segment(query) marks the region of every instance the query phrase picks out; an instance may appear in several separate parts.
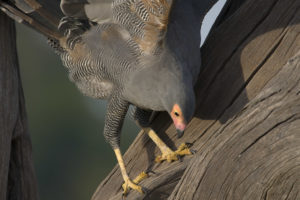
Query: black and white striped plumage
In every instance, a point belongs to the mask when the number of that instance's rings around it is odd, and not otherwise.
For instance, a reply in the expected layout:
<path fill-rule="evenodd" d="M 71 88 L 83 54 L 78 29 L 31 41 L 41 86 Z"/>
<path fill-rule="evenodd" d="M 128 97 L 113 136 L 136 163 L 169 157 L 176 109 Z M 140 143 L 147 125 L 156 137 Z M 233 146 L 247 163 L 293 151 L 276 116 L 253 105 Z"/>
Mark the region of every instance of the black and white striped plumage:
<path fill-rule="evenodd" d="M 135 105 L 133 116 L 141 127 L 147 127 L 157 111 L 168 111 L 180 136 L 193 115 L 195 107 L 195 98 L 193 87 L 200 70 L 201 62 L 199 49 L 200 41 L 200 28 L 203 17 L 216 0 L 62 0 L 60 4 L 61 9 L 65 16 L 62 16 L 58 9 L 58 0 L 30 0 L 7 0 L 10 4 L 0 2 L 0 7 L 11 16 L 29 25 L 50 37 L 50 44 L 59 53 L 64 64 L 69 71 L 70 80 L 75 83 L 82 93 L 91 97 L 108 100 L 107 112 L 105 120 L 104 135 L 106 139 L 114 149 L 118 160 L 125 183 L 124 192 L 125 195 L 128 187 L 142 192 L 141 188 L 132 183 L 127 175 L 119 148 L 120 144 L 120 134 L 124 118 L 128 110 L 129 105 Z M 176 155 L 171 150 L 165 151 L 168 147 L 160 141 L 157 143 L 160 139 L 152 133 L 148 134 L 152 140 L 158 144 L 163 153 L 163 159 L 173 160 L 177 158 L 168 159 L 167 155 Z M 57 18 L 60 19 L 59 27 Z"/>
<path fill-rule="evenodd" d="M 190 120 L 194 110 L 194 99 L 193 86 L 200 69 L 200 56 L 199 52 L 201 19 L 203 15 L 199 10 L 200 4 L 198 0 L 116 0 L 112 1 L 106 0 L 95 0 L 83 1 L 62 0 L 61 7 L 67 17 L 61 21 L 60 28 L 67 36 L 60 41 L 65 51 L 61 55 L 64 64 L 70 72 L 70 78 L 85 95 L 102 99 L 108 99 L 109 103 L 104 132 L 105 137 L 114 149 L 119 146 L 119 136 L 123 120 L 129 104 L 133 104 L 142 110 L 166 111 L 171 112 L 172 106 L 176 103 L 181 104 L 185 120 Z M 89 21 L 89 24 L 83 22 L 83 20 Z"/>
<path fill-rule="evenodd" d="M 119 104 L 120 109 L 115 106 L 111 106 L 120 112 L 113 111 L 108 107 L 104 134 L 108 142 L 116 149 L 119 145 L 119 136 L 123 119 L 116 119 L 119 117 L 108 117 L 112 114 L 123 116 L 128 110 L 123 108 L 131 104 L 142 110 L 163 111 L 169 112 L 173 120 L 174 116 L 173 108 L 176 103 L 182 112 L 181 121 L 186 123 L 190 120 L 194 110 L 194 97 L 193 86 L 197 78 L 201 65 L 199 49 L 200 39 L 200 28 L 203 17 L 216 0 L 73 0 L 61 0 L 60 6 L 63 16 L 59 10 L 59 0 L 6 0 L 12 4 L 0 3 L 3 10 L 20 21 L 31 26 L 51 38 L 50 43 L 60 55 L 64 64 L 69 69 L 69 76 L 83 94 L 96 98 L 108 100 L 109 104 Z M 118 124 L 119 129 L 115 129 L 112 124 Z M 119 122 L 109 122 L 113 120 Z M 60 22 L 58 27 L 58 18 Z"/>

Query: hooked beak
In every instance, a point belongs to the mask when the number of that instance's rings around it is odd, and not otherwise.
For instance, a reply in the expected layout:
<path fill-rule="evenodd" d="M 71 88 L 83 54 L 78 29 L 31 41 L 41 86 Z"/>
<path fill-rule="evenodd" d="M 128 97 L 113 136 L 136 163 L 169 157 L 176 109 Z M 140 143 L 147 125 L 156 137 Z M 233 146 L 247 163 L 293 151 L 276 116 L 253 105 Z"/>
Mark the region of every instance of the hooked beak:
<path fill-rule="evenodd" d="M 180 122 L 176 121 L 178 122 L 174 122 L 176 128 L 177 134 L 177 138 L 181 138 L 183 136 L 185 128 L 186 128 L 186 124 L 184 122 Z"/>
<path fill-rule="evenodd" d="M 184 130 L 176 129 L 177 133 L 177 138 L 181 138 L 183 136 L 184 132 Z"/>

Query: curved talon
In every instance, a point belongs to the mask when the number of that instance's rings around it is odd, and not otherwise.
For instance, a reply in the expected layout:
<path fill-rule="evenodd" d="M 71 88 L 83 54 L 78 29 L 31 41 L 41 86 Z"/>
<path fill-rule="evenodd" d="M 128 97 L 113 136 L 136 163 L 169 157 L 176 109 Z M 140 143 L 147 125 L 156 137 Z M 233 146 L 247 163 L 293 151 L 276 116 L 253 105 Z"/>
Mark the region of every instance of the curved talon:
<path fill-rule="evenodd" d="M 149 190 L 143 187 L 142 188 L 143 194 L 147 195 L 149 191 Z"/>
<path fill-rule="evenodd" d="M 145 172 L 147 174 L 151 174 L 149 173 L 156 174 L 154 171 L 150 170 L 147 169 Z"/>
<path fill-rule="evenodd" d="M 181 162 L 183 161 L 181 156 L 177 155 L 177 157 L 180 163 Z"/>
<path fill-rule="evenodd" d="M 193 143 L 191 143 L 186 142 L 186 143 L 183 144 L 187 144 L 185 145 L 189 148 L 193 146 Z"/>
<path fill-rule="evenodd" d="M 197 153 L 197 151 L 195 150 L 190 149 L 190 151 L 193 155 Z"/>

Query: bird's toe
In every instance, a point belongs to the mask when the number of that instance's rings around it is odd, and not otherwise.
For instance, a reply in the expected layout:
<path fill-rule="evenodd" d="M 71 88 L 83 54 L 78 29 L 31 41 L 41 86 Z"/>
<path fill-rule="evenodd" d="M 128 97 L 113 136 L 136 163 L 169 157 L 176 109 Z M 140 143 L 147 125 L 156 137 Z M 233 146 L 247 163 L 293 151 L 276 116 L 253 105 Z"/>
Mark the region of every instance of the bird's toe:
<path fill-rule="evenodd" d="M 143 194 L 143 190 L 142 187 L 134 183 L 131 180 L 127 180 L 127 182 L 126 180 L 122 186 L 123 190 L 123 196 L 127 196 L 128 192 L 129 194 L 130 189 L 138 191 L 138 192 Z"/>
<path fill-rule="evenodd" d="M 179 160 L 181 161 L 182 160 L 181 158 L 186 155 L 190 155 L 194 154 L 194 151 L 189 149 L 189 145 L 185 144 L 187 143 L 182 143 L 178 148 L 176 151 L 170 151 L 162 152 L 162 155 L 156 157 L 155 162 L 159 163 L 164 161 L 171 162 Z"/>
<path fill-rule="evenodd" d="M 146 189 L 138 185 L 141 181 L 149 177 L 148 173 L 144 172 L 142 172 L 132 181 L 129 179 L 125 180 L 124 184 L 122 185 L 123 191 L 123 196 L 127 196 L 127 195 L 131 189 L 134 190 L 138 191 L 140 193 L 144 194 L 146 190 Z"/>

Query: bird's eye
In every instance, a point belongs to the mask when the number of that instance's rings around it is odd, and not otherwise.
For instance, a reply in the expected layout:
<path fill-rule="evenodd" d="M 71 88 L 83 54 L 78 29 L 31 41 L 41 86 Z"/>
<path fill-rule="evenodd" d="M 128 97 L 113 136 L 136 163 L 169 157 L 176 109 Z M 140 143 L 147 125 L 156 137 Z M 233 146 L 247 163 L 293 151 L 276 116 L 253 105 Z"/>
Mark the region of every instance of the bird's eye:
<path fill-rule="evenodd" d="M 179 117 L 179 113 L 178 112 L 174 112 L 175 116 L 178 117 Z"/>

